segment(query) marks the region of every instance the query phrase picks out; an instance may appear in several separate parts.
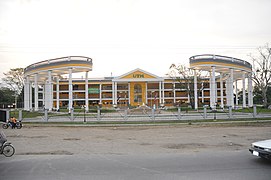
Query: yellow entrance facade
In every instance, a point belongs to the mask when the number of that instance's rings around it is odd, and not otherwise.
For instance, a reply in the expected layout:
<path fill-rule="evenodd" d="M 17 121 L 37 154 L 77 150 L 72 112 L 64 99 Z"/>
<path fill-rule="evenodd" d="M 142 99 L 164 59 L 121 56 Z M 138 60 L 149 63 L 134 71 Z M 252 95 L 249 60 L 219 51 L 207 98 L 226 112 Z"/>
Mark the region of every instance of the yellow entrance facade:
<path fill-rule="evenodd" d="M 149 88 L 151 83 L 160 84 L 160 87 L 163 81 L 164 83 L 164 79 L 141 69 L 136 69 L 134 70 L 129 72 L 121 76 L 117 77 L 112 80 L 114 84 L 114 88 L 113 91 L 115 99 L 114 104 L 116 105 L 121 104 L 121 100 L 125 99 L 124 98 L 123 95 L 119 95 L 119 94 L 123 94 L 123 89 L 118 89 L 118 87 L 127 86 L 127 94 L 125 90 L 125 92 L 128 96 L 129 101 L 129 105 L 133 106 L 137 106 L 146 105 L 150 103 L 149 101 L 154 101 L 154 99 L 155 95 L 161 97 L 161 86 L 157 92 L 153 94 L 154 89 L 149 89 L 148 86 L 149 83 Z M 150 98 L 150 96 L 153 96 L 153 99 Z M 125 94 L 125 98 L 126 100 L 126 96 Z M 154 104 L 154 102 L 151 103 Z"/>
<path fill-rule="evenodd" d="M 146 104 L 146 83 L 144 82 L 131 82 L 130 85 L 130 92 L 129 96 L 130 98 L 130 102 L 131 106 L 138 106 Z"/>

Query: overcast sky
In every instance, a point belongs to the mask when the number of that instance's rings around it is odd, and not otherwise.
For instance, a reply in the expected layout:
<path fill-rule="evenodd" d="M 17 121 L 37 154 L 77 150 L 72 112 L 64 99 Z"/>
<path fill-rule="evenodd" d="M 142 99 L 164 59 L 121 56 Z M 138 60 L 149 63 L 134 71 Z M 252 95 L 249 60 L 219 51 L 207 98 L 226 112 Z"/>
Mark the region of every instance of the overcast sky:
<path fill-rule="evenodd" d="M 265 0 L 84 0 L 0 0 L 0 77 L 11 68 L 25 67 L 33 63 L 47 59 L 73 55 L 86 56 L 93 58 L 93 71 L 89 73 L 89 77 L 101 77 L 113 75 L 118 76 L 134 69 L 139 68 L 159 76 L 165 76 L 171 64 L 188 64 L 190 56 L 201 54 L 216 54 L 234 57 L 249 61 L 248 53 L 255 53 L 256 48 L 271 42 L 271 0 Z"/>

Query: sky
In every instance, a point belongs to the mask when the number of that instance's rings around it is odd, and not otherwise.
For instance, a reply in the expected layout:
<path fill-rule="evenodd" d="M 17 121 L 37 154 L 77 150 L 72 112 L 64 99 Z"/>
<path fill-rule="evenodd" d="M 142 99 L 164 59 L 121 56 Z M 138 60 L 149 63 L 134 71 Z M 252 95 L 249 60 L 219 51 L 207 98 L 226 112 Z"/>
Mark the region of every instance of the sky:
<path fill-rule="evenodd" d="M 0 0 L 0 78 L 4 77 L 3 73 L 8 71 L 12 68 L 24 68 L 33 63 L 49 59 L 66 56 L 87 56 L 93 59 L 93 70 L 89 73 L 89 77 L 119 76 L 137 68 L 142 69 L 158 76 L 165 76 L 168 72 L 171 64 L 189 64 L 189 57 L 201 54 L 215 54 L 239 58 L 250 62 L 249 54 L 257 53 L 257 48 L 271 42 L 271 21 L 270 0 Z"/>

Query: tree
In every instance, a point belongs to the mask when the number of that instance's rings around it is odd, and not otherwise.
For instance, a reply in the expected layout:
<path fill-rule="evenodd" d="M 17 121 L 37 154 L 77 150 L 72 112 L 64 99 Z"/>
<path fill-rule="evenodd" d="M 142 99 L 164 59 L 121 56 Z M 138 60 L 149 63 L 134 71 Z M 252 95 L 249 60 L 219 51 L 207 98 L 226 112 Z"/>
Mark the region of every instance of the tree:
<path fill-rule="evenodd" d="M 267 94 L 268 86 L 270 86 L 271 84 L 271 49 L 267 43 L 266 45 L 258 48 L 258 54 L 256 57 L 251 55 L 250 56 L 252 60 L 253 64 L 252 78 L 254 83 L 255 83 L 255 87 L 257 87 L 258 91 L 261 92 L 261 95 L 263 99 L 263 106 L 266 107 L 268 106 L 268 101 Z"/>
<path fill-rule="evenodd" d="M 264 97 L 263 99 L 262 95 L 262 92 L 257 88 L 259 87 L 255 86 L 253 92 L 254 96 L 254 100 L 253 100 L 255 104 L 263 104 Z M 271 101 L 271 86 L 268 86 L 267 93 L 266 92 L 267 96 L 267 101 L 269 105 Z"/>
<path fill-rule="evenodd" d="M 1 104 L 0 108 L 6 108 L 6 105 L 12 105 L 14 102 L 14 91 L 13 91 L 10 89 L 6 87 L 1 87 L 0 90 L 0 106 Z"/>
<path fill-rule="evenodd" d="M 189 102 L 188 102 L 194 110 L 195 101 L 194 90 L 194 70 L 189 68 L 185 65 L 179 64 L 181 65 L 172 64 L 169 69 L 170 69 L 169 73 L 166 75 L 168 75 L 173 79 L 179 83 L 179 87 L 181 87 L 181 89 L 185 89 L 186 92 L 189 97 Z M 197 80 L 197 84 L 206 83 L 207 81 L 207 80 L 206 76 L 204 76 L 202 71 L 200 70 L 196 72 Z M 199 95 L 201 90 L 204 88 L 198 86 L 197 93 Z M 195 99 L 198 101 L 199 97 L 198 99 Z"/>
<path fill-rule="evenodd" d="M 24 69 L 22 68 L 13 68 L 15 69 L 10 69 L 7 73 L 3 73 L 5 77 L 3 78 L 2 79 L 3 83 L 4 81 L 8 87 L 9 88 L 14 92 L 15 100 L 15 104 L 17 104 L 17 97 L 21 94 L 24 84 L 23 76 L 24 72 Z"/>
<path fill-rule="evenodd" d="M 259 86 L 255 86 L 253 92 L 254 97 L 253 100 L 254 104 L 263 104 L 263 99 L 262 94 L 258 87 Z"/>

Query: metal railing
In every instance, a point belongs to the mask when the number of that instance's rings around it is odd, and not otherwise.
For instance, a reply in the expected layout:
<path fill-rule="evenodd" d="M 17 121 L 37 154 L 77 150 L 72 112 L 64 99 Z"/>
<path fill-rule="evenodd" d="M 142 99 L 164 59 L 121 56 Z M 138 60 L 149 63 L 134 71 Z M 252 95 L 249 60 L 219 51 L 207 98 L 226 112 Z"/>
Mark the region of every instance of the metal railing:
<path fill-rule="evenodd" d="M 230 107 L 225 109 L 217 108 L 219 109 L 212 109 L 205 107 L 202 109 L 195 111 L 189 111 L 180 107 L 173 111 L 169 109 L 153 109 L 149 108 L 143 109 L 138 109 L 116 108 L 118 109 L 108 111 L 107 109 L 99 108 L 95 109 L 91 109 L 89 112 L 85 112 L 85 108 L 81 109 L 72 110 L 68 113 L 66 110 L 65 112 L 59 111 L 61 112 L 54 111 L 50 112 L 44 109 L 42 112 L 45 115 L 32 118 L 24 118 L 26 116 L 22 116 L 24 120 L 26 122 L 49 122 L 71 122 L 69 121 L 78 122 L 133 122 L 140 121 L 144 122 L 171 121 L 176 121 L 199 122 L 202 120 L 227 120 L 225 119 L 234 120 L 240 120 L 244 121 L 255 120 L 255 118 L 270 118 L 271 114 L 265 113 L 257 113 L 256 105 L 251 112 L 239 112 L 234 110 Z"/>

